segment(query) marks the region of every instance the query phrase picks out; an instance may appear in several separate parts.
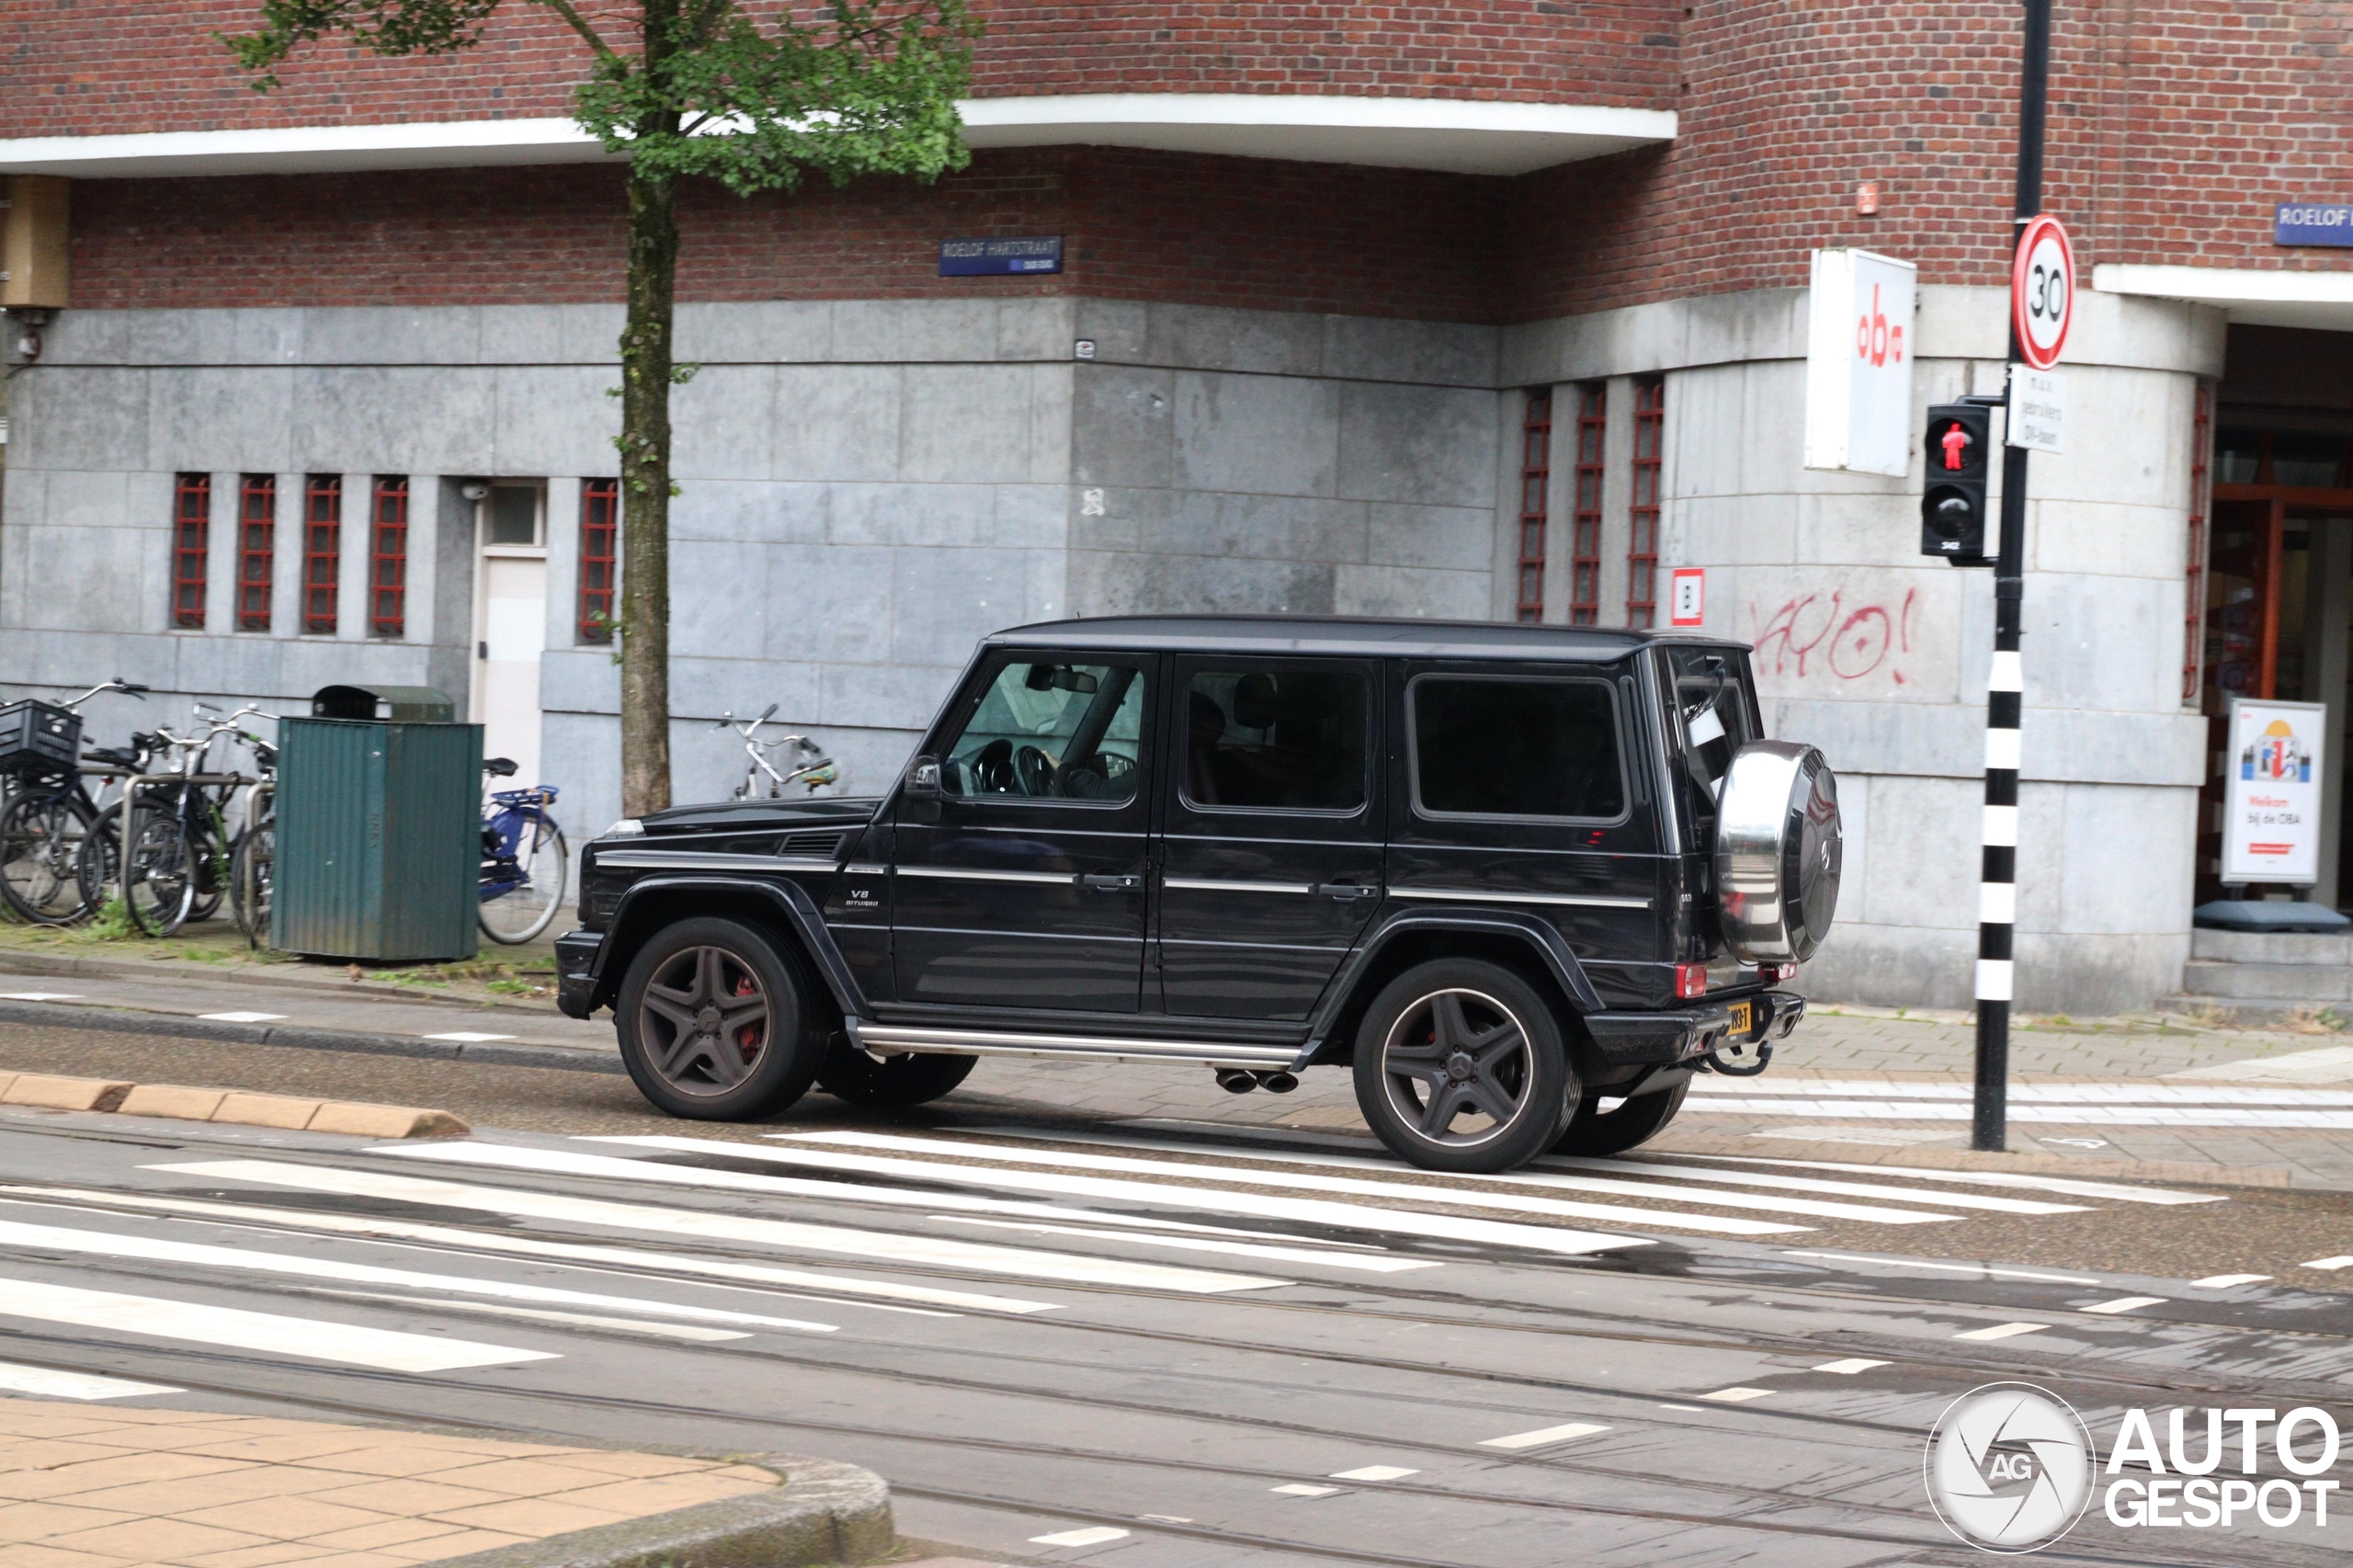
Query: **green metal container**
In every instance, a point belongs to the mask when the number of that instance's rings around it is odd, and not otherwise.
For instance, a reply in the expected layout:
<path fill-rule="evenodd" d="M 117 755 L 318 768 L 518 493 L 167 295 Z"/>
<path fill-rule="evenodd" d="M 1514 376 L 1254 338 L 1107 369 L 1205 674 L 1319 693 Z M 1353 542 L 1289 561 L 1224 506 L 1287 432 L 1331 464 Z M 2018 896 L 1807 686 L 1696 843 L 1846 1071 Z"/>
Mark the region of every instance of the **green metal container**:
<path fill-rule="evenodd" d="M 372 960 L 447 960 L 472 956 L 478 949 L 483 733 L 480 725 L 290 717 L 281 720 L 270 944 L 291 952 Z"/>

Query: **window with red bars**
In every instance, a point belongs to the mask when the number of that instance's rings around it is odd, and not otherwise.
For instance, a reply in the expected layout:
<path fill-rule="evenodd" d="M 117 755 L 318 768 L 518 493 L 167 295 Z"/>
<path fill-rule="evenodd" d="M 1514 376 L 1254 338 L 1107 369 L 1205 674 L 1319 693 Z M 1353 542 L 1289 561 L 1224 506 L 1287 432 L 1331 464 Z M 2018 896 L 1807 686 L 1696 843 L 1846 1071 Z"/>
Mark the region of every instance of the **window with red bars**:
<path fill-rule="evenodd" d="M 578 641 L 585 644 L 609 644 L 613 640 L 619 517 L 618 479 L 601 479 L 584 482 L 581 498 L 577 631 Z"/>
<path fill-rule="evenodd" d="M 1540 622 L 1543 612 L 1543 583 L 1548 520 L 1549 454 L 1552 422 L 1552 395 L 1549 390 L 1531 390 L 1525 396 L 1518 574 L 1517 618 L 1521 622 Z"/>
<path fill-rule="evenodd" d="M 1570 590 L 1569 623 L 1592 626 L 1598 623 L 1606 415 L 1606 386 L 1595 384 L 1578 387 Z"/>
<path fill-rule="evenodd" d="M 179 473 L 174 492 L 171 624 L 176 629 L 202 630 L 206 623 L 210 496 L 210 476 L 200 473 Z"/>
<path fill-rule="evenodd" d="M 303 533 L 302 629 L 306 633 L 332 635 L 338 630 L 338 610 L 342 484 L 341 476 L 313 475 L 306 481 Z"/>
<path fill-rule="evenodd" d="M 405 477 L 378 477 L 374 486 L 370 525 L 369 629 L 371 636 L 398 639 L 405 635 L 405 581 L 407 554 L 409 482 Z"/>
<path fill-rule="evenodd" d="M 2197 390 L 2193 424 L 2190 506 L 2188 519 L 2182 693 L 2183 704 L 2194 708 L 2200 705 L 2207 610 L 2206 569 L 2210 509 L 2213 389 L 2211 383 L 2200 381 Z"/>
<path fill-rule="evenodd" d="M 277 495 L 275 476 L 247 474 L 241 478 L 238 533 L 236 624 L 237 631 L 267 632 L 272 628 L 272 586 L 275 565 L 274 538 Z"/>
<path fill-rule="evenodd" d="M 1662 470 L 1664 404 L 1664 381 L 1654 379 L 1636 382 L 1633 425 L 1627 615 L 1629 628 L 1646 629 L 1655 625 L 1655 587 Z"/>

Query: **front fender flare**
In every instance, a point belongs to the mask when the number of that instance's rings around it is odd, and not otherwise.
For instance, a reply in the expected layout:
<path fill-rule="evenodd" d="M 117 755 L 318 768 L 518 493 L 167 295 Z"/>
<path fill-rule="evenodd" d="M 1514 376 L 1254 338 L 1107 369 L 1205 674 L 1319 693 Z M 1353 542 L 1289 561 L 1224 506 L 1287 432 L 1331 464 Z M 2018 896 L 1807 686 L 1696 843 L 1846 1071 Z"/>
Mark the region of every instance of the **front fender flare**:
<path fill-rule="evenodd" d="M 1579 1016 L 1602 1010 L 1602 1001 L 1582 965 L 1556 928 L 1536 917 L 1513 909 L 1470 906 L 1442 910 L 1404 910 L 1381 921 L 1350 954 L 1318 1006 L 1301 1062 L 1320 1058 L 1339 1018 L 1353 999 L 1362 979 L 1387 948 L 1404 936 L 1433 932 L 1462 933 L 1505 937 L 1530 948 Z"/>
<path fill-rule="evenodd" d="M 799 883 L 679 874 L 651 876 L 633 883 L 624 892 L 608 922 L 591 972 L 593 1006 L 612 1005 L 620 980 L 613 958 L 619 952 L 635 953 L 636 938 L 645 933 L 631 929 L 648 919 L 642 912 L 661 893 L 756 895 L 791 930 L 846 1017 L 870 1018 L 871 1010 L 847 964 L 832 939 L 817 904 Z"/>

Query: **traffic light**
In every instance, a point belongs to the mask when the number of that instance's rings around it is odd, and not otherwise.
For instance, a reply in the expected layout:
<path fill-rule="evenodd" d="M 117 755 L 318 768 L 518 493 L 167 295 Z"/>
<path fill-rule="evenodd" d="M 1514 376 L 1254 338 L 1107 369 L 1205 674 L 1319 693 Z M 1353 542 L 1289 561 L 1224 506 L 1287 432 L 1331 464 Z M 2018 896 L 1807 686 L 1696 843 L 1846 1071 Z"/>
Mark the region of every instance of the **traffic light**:
<path fill-rule="evenodd" d="M 1949 403 L 1929 408 L 1924 447 L 1927 471 L 1921 505 L 1921 552 L 1961 565 L 1984 564 L 1991 420 L 1986 407 Z"/>

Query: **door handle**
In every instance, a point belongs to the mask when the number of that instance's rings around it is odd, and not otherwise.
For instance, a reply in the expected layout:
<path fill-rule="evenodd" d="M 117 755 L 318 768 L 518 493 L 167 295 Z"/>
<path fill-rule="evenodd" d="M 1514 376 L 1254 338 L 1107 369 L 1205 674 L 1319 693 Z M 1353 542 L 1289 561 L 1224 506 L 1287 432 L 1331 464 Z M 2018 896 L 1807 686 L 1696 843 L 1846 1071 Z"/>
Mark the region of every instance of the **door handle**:
<path fill-rule="evenodd" d="M 1317 883 L 1313 891 L 1323 895 L 1343 900 L 1358 900 L 1379 896 L 1381 890 L 1376 886 L 1347 882 Z"/>
<path fill-rule="evenodd" d="M 1140 875 L 1108 874 L 1084 874 L 1079 880 L 1082 886 L 1092 891 L 1120 892 L 1132 892 L 1142 888 L 1143 880 Z"/>

